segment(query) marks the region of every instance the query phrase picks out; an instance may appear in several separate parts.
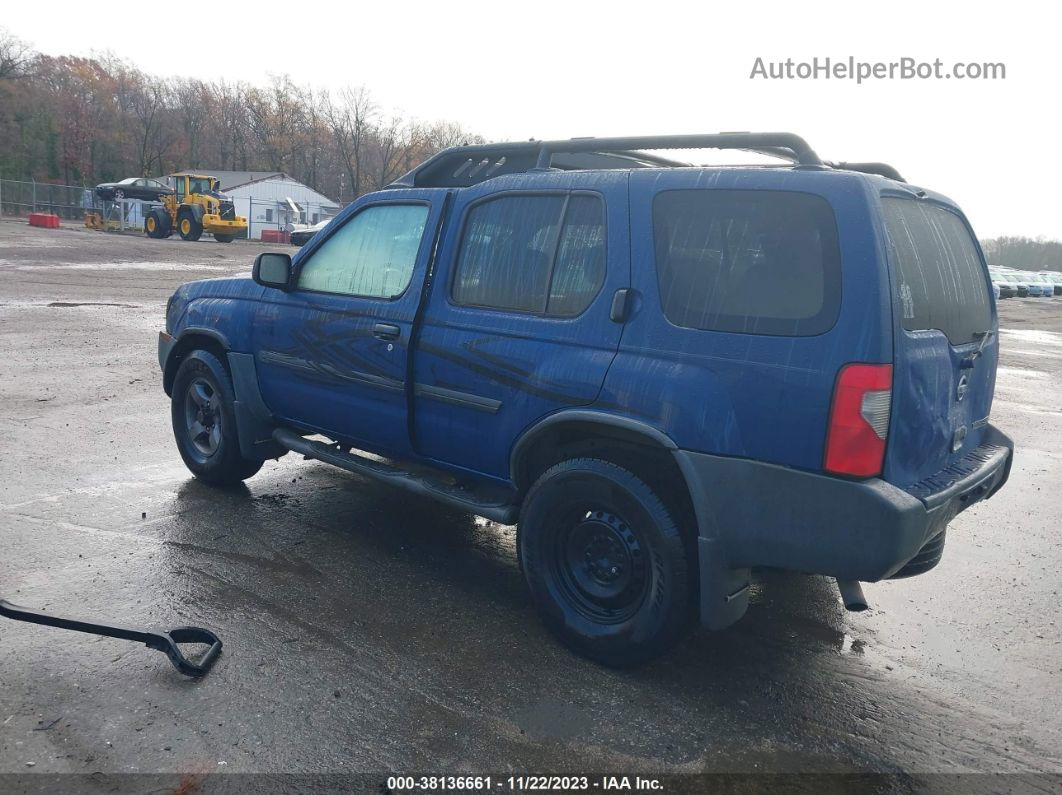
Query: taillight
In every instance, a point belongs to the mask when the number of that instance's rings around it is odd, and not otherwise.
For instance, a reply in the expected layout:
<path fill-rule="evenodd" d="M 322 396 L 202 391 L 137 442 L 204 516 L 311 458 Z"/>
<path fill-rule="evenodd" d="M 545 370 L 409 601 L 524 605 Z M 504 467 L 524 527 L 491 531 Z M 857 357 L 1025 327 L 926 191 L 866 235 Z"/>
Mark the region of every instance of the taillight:
<path fill-rule="evenodd" d="M 841 369 L 835 385 L 828 427 L 824 468 L 830 472 L 849 476 L 868 477 L 881 474 L 885 450 L 891 401 L 892 365 L 848 364 Z"/>

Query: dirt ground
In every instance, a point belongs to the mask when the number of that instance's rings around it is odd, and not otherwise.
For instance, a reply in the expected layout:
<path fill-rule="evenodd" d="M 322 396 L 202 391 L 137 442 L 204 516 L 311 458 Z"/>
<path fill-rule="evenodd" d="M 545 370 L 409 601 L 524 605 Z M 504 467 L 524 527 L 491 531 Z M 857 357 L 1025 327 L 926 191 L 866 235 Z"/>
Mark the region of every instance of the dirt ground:
<path fill-rule="evenodd" d="M 498 526 L 295 456 L 270 463 L 242 488 L 218 492 L 191 479 L 173 445 L 155 343 L 169 293 L 184 281 L 247 272 L 261 244 L 146 239 L 67 228 L 50 232 L 7 218 L 0 222 L 0 423 L 5 438 L 0 466 L 0 593 L 16 603 L 146 625 L 202 624 L 221 634 L 226 648 L 213 673 L 198 682 L 178 677 L 162 655 L 133 644 L 0 620 L 0 772 L 24 789 L 51 781 L 40 774 L 77 772 L 90 790 L 100 774 L 165 773 L 164 790 L 206 773 L 363 774 L 377 792 L 387 773 L 858 773 L 895 773 L 894 788 L 916 791 L 920 774 L 1062 773 L 1062 647 L 1058 608 L 1062 574 L 1062 299 L 1009 299 L 1000 304 L 1002 354 L 992 421 L 1014 438 L 1017 450 L 1011 482 L 997 497 L 960 515 L 952 525 L 942 565 L 922 577 L 865 586 L 872 610 L 844 613 L 830 580 L 772 572 L 759 574 L 747 617 L 722 633 L 697 633 L 666 658 L 636 670 L 610 671 L 570 654 L 548 635 L 534 616 L 516 563 L 513 528 Z M 1021 784 L 1051 792 L 1062 779 L 1043 777 Z M 970 791 L 978 778 L 947 778 L 950 789 Z"/>

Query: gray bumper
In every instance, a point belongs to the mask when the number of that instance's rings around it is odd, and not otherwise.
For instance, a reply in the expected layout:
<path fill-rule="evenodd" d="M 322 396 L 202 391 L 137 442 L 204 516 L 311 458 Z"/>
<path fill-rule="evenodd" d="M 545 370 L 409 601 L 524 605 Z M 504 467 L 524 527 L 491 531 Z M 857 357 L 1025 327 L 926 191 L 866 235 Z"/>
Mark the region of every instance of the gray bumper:
<path fill-rule="evenodd" d="M 971 456 L 972 466 L 941 474 L 940 485 L 929 491 L 922 489 L 903 490 L 880 479 L 850 480 L 763 463 L 686 451 L 675 451 L 689 484 L 699 525 L 702 602 L 702 616 L 706 625 L 730 623 L 732 614 L 742 610 L 739 575 L 751 567 L 766 566 L 868 582 L 885 579 L 903 567 L 961 511 L 990 496 L 1001 487 L 1009 475 L 1013 451 L 1012 440 L 990 425 L 983 444 Z"/>

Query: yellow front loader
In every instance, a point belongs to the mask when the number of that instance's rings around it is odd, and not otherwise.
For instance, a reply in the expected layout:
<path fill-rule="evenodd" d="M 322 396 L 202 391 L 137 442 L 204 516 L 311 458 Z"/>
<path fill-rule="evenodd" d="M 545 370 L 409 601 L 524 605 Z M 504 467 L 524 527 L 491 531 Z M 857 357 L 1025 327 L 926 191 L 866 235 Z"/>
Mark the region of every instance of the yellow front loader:
<path fill-rule="evenodd" d="M 213 235 L 218 242 L 227 243 L 247 232 L 247 219 L 236 215 L 232 201 L 220 193 L 218 181 L 215 177 L 189 174 L 176 174 L 171 177 L 175 183 L 175 191 L 162 197 L 160 206 L 154 207 L 145 218 L 145 232 L 152 238 L 166 238 L 175 231 L 185 240 L 198 240 L 204 231 Z"/>

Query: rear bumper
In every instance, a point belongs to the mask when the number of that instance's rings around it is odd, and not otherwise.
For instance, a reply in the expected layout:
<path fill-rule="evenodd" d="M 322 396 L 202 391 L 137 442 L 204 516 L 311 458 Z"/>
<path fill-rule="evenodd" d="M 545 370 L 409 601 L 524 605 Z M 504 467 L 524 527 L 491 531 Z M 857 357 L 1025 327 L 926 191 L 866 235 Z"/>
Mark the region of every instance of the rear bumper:
<path fill-rule="evenodd" d="M 701 548 L 724 554 L 730 569 L 769 566 L 860 581 L 879 581 L 897 572 L 960 512 L 995 493 L 1009 476 L 1013 450 L 1011 439 L 990 425 L 981 446 L 953 466 L 905 491 L 880 479 L 850 480 L 751 461 L 734 459 L 678 450 L 680 464 L 689 481 L 702 537 L 714 542 Z"/>

